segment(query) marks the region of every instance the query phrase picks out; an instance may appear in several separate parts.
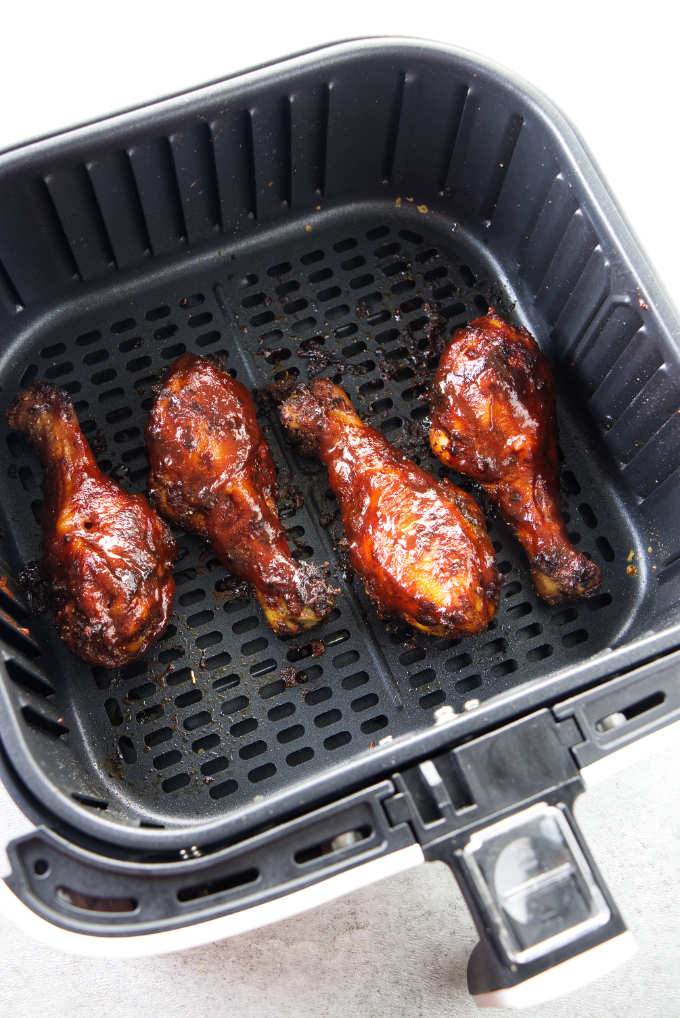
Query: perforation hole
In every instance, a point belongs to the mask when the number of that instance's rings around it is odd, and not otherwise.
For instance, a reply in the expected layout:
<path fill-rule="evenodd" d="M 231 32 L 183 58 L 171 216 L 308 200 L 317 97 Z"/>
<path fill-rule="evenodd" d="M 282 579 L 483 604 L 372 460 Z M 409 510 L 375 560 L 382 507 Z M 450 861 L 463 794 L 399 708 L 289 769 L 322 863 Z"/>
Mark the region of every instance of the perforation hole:
<path fill-rule="evenodd" d="M 104 704 L 107 715 L 111 724 L 116 727 L 123 723 L 123 716 L 120 705 L 116 699 L 112 698 L 108 698 Z"/>
<path fill-rule="evenodd" d="M 351 701 L 350 705 L 352 710 L 358 713 L 369 709 L 377 704 L 379 699 L 376 693 L 368 693 L 358 697 Z"/>
<path fill-rule="evenodd" d="M 277 733 L 277 739 L 280 743 L 285 744 L 296 740 L 304 736 L 305 730 L 301 724 L 295 724 L 282 730 Z"/>
<path fill-rule="evenodd" d="M 169 687 L 173 687 L 189 681 L 195 681 L 195 674 L 191 668 L 186 667 L 177 670 L 169 672 L 165 678 L 166 685 Z"/>
<path fill-rule="evenodd" d="M 603 559 L 607 562 L 612 562 L 615 558 L 615 554 L 614 550 L 605 536 L 599 536 L 596 540 L 596 544 Z"/>
<path fill-rule="evenodd" d="M 125 396 L 124 390 L 120 387 L 115 387 L 115 388 L 101 392 L 98 396 L 98 401 L 102 403 L 111 402 L 116 399 L 121 399 Z"/>
<path fill-rule="evenodd" d="M 475 674 L 464 677 L 455 683 L 455 689 L 457 693 L 464 695 L 480 687 L 482 683 L 482 678 L 480 674 Z"/>
<path fill-rule="evenodd" d="M 357 246 L 358 242 L 355 238 L 348 237 L 333 244 L 333 247 L 336 252 L 341 253 L 352 249 Z"/>
<path fill-rule="evenodd" d="M 572 605 L 570 605 L 552 614 L 552 620 L 554 624 L 560 626 L 572 621 L 578 617 L 578 609 Z"/>
<path fill-rule="evenodd" d="M 315 705 L 330 699 L 332 695 L 332 691 L 330 687 L 324 686 L 308 692 L 305 696 L 305 702 L 311 705 Z"/>
<path fill-rule="evenodd" d="M 114 323 L 111 327 L 111 331 L 115 334 L 120 334 L 129 331 L 135 327 L 135 320 L 132 318 L 125 318 Z"/>
<path fill-rule="evenodd" d="M 365 684 L 369 681 L 368 673 L 364 671 L 360 671 L 348 676 L 344 677 L 341 682 L 342 687 L 347 690 L 353 690 Z"/>
<path fill-rule="evenodd" d="M 53 365 L 46 369 L 44 373 L 46 378 L 53 380 L 63 377 L 73 371 L 74 366 L 72 362 L 66 362 Z M 112 376 L 115 377 L 115 371 Z"/>
<path fill-rule="evenodd" d="M 542 624 L 535 622 L 521 628 L 517 630 L 517 637 L 524 640 L 533 638 L 542 632 Z"/>
<path fill-rule="evenodd" d="M 227 797 L 237 791 L 238 785 L 234 779 L 229 779 L 225 781 L 211 787 L 210 786 L 209 793 L 210 797 L 217 800 Z"/>
<path fill-rule="evenodd" d="M 234 688 L 240 684 L 240 679 L 238 675 L 234 673 L 220 677 L 213 682 L 213 690 L 218 691 L 225 689 Z"/>
<path fill-rule="evenodd" d="M 426 655 L 425 649 L 421 647 L 416 647 L 408 650 L 401 654 L 399 658 L 400 665 L 408 666 L 422 660 Z"/>
<path fill-rule="evenodd" d="M 126 695 L 126 699 L 130 701 L 142 700 L 154 695 L 157 691 L 156 684 L 148 682 L 130 689 Z"/>
<path fill-rule="evenodd" d="M 120 754 L 127 765 L 135 763 L 137 758 L 137 754 L 134 745 L 129 737 L 123 734 L 118 741 L 118 746 Z"/>
<path fill-rule="evenodd" d="M 216 343 L 221 337 L 221 333 L 216 330 L 212 330 L 198 336 L 196 339 L 196 344 L 200 347 L 204 347 Z"/>
<path fill-rule="evenodd" d="M 212 722 L 212 716 L 208 711 L 203 710 L 184 719 L 183 724 L 184 729 L 188 731 L 193 731 Z"/>
<path fill-rule="evenodd" d="M 222 639 L 222 635 L 219 631 L 215 630 L 198 637 L 195 642 L 198 649 L 204 649 L 218 644 Z"/>
<path fill-rule="evenodd" d="M 321 250 L 318 249 L 307 253 L 300 258 L 301 263 L 305 265 L 313 264 L 325 258 L 325 253 Z"/>
<path fill-rule="evenodd" d="M 162 358 L 166 360 L 174 360 L 186 352 L 186 347 L 184 343 L 178 343 L 162 349 L 161 354 Z"/>
<path fill-rule="evenodd" d="M 204 659 L 203 664 L 204 669 L 209 670 L 216 670 L 230 664 L 232 659 L 230 654 L 226 651 L 223 651 Z"/>
<path fill-rule="evenodd" d="M 434 690 L 420 697 L 419 702 L 420 706 L 425 709 L 432 709 L 444 703 L 446 698 L 442 690 Z"/>
<path fill-rule="evenodd" d="M 333 272 L 329 266 L 310 273 L 308 276 L 309 281 L 314 285 L 332 278 Z"/>
<path fill-rule="evenodd" d="M 145 743 L 150 749 L 165 742 L 172 738 L 172 729 L 168 727 L 162 727 L 146 734 L 144 738 Z"/>
<path fill-rule="evenodd" d="M 184 772 L 173 775 L 162 782 L 162 788 L 164 792 L 171 793 L 187 786 L 190 782 L 190 777 L 188 773 Z"/>
<path fill-rule="evenodd" d="M 249 698 L 243 695 L 240 695 L 222 703 L 220 710 L 223 715 L 229 715 L 234 714 L 243 710 L 249 705 Z"/>
<path fill-rule="evenodd" d="M 325 313 L 326 321 L 331 322 L 341 318 L 346 317 L 350 312 L 349 306 L 345 304 L 326 309 Z"/>
<path fill-rule="evenodd" d="M 173 749 L 159 755 L 153 758 L 154 767 L 158 770 L 163 770 L 180 762 L 182 758 L 181 751 Z"/>
<path fill-rule="evenodd" d="M 381 714 L 362 722 L 360 726 L 361 731 L 365 734 L 370 734 L 380 730 L 386 727 L 388 723 L 388 720 L 386 716 Z"/>
<path fill-rule="evenodd" d="M 290 767 L 295 767 L 310 761 L 314 756 L 314 751 L 309 747 L 303 747 L 292 752 L 286 756 L 286 762 Z"/>
<path fill-rule="evenodd" d="M 214 733 L 203 736 L 192 742 L 192 750 L 197 754 L 201 754 L 217 747 L 220 743 L 220 738 L 215 734 Z"/>
<path fill-rule="evenodd" d="M 248 776 L 248 780 L 252 783 L 258 783 L 271 777 L 276 773 L 276 766 L 272 763 L 266 763 L 249 771 Z"/>
<path fill-rule="evenodd" d="M 277 705 L 269 710 L 267 715 L 270 720 L 274 722 L 277 722 L 291 716 L 295 711 L 295 705 L 289 701 L 278 705 Z"/>
<path fill-rule="evenodd" d="M 507 615 L 511 618 L 521 618 L 531 613 L 532 607 L 530 603 L 526 602 L 521 602 L 521 603 L 514 605 L 507 610 Z"/>
<path fill-rule="evenodd" d="M 136 720 L 138 724 L 142 725 L 154 722 L 160 718 L 164 713 L 163 705 L 157 704 L 148 707 L 136 713 Z"/>
<path fill-rule="evenodd" d="M 175 703 L 180 709 L 198 702 L 202 699 L 202 692 L 198 689 L 193 689 L 179 695 L 175 698 Z"/>
<path fill-rule="evenodd" d="M 467 652 L 462 652 L 447 661 L 445 667 L 447 671 L 460 671 L 469 666 L 472 662 L 472 656 Z"/>
<path fill-rule="evenodd" d="M 342 712 L 335 708 L 317 715 L 314 720 L 315 725 L 320 728 L 329 726 L 329 725 L 337 723 L 342 717 Z"/>
<path fill-rule="evenodd" d="M 191 628 L 197 628 L 204 625 L 214 618 L 214 611 L 207 609 L 201 611 L 190 615 L 187 619 L 187 625 Z"/>
<path fill-rule="evenodd" d="M 161 305 L 146 312 L 145 316 L 146 320 L 151 322 L 159 320 L 168 316 L 171 312 L 170 306 L 165 305 Z"/>
<path fill-rule="evenodd" d="M 252 759 L 259 755 L 261 755 L 267 751 L 267 745 L 262 739 L 239 748 L 239 757 L 243 759 Z"/>
<path fill-rule="evenodd" d="M 553 647 L 549 644 L 543 644 L 534 648 L 533 648 L 527 652 L 527 659 L 530 661 L 539 661 L 547 658 L 553 654 Z"/>
<path fill-rule="evenodd" d="M 324 739 L 324 746 L 326 749 L 331 751 L 342 747 L 348 744 L 352 739 L 350 732 L 346 731 L 335 733 Z"/>
<path fill-rule="evenodd" d="M 259 693 L 263 700 L 269 700 L 274 696 L 278 696 L 278 694 L 283 692 L 286 687 L 286 685 L 282 679 L 277 679 L 273 682 L 267 682 L 264 686 L 260 686 Z"/>
<path fill-rule="evenodd" d="M 91 366 L 106 360 L 109 358 L 109 351 L 102 349 L 92 351 L 83 357 L 83 363 L 89 366 Z"/>
<path fill-rule="evenodd" d="M 498 664 L 492 667 L 490 671 L 491 678 L 497 678 L 505 676 L 512 673 L 518 669 L 518 661 L 511 659 L 509 659 Z"/>
<path fill-rule="evenodd" d="M 610 605 L 613 599 L 611 594 L 607 592 L 603 592 L 603 593 L 590 598 L 585 602 L 588 609 L 593 612 L 598 611 Z"/>
<path fill-rule="evenodd" d="M 244 736 L 250 734 L 257 729 L 258 723 L 256 719 L 252 717 L 249 717 L 233 724 L 230 729 L 230 734 L 235 737 L 239 738 Z"/>
<path fill-rule="evenodd" d="M 564 647 L 569 647 L 576 646 L 587 641 L 589 635 L 586 629 L 581 628 L 572 631 L 563 635 L 561 641 Z"/>
<path fill-rule="evenodd" d="M 66 350 L 65 344 L 61 343 L 56 343 L 42 349 L 40 355 L 44 359 L 50 359 L 62 355 Z"/>
<path fill-rule="evenodd" d="M 200 768 L 201 773 L 206 776 L 211 776 L 224 770 L 229 766 L 229 761 L 225 756 L 220 756 L 206 762 L 201 765 Z"/>

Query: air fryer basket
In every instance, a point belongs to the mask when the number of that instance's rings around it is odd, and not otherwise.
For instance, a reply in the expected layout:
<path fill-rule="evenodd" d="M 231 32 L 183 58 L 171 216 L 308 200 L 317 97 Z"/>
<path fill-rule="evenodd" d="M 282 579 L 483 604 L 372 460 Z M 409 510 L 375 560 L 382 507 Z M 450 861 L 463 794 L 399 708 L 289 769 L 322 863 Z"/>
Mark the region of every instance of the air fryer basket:
<path fill-rule="evenodd" d="M 279 640 L 201 541 L 180 532 L 176 604 L 171 626 L 143 661 L 114 673 L 90 669 L 63 649 L 46 619 L 26 612 L 15 576 L 39 554 L 40 468 L 21 436 L 9 433 L 1 443 L 3 580 L 0 625 L 4 662 L 0 732 L 9 764 L 49 814 L 103 840 L 148 850 L 223 839 L 290 815 L 454 739 L 568 694 L 675 646 L 680 588 L 678 354 L 676 321 L 576 137 L 550 105 L 483 63 L 442 48 L 412 42 L 370 41 L 336 46 L 7 153 L 0 162 L 0 378 L 2 409 L 31 379 L 44 378 L 67 388 L 102 467 L 132 490 L 144 491 L 147 467 L 142 434 L 154 382 L 184 350 L 217 356 L 236 377 L 259 392 L 259 414 L 279 469 L 282 518 L 298 557 L 330 562 L 343 589 L 329 620 L 302 639 Z M 564 504 L 571 540 L 602 567 L 603 590 L 591 601 L 550 609 L 537 599 L 519 546 L 491 513 L 488 522 L 505 582 L 500 609 L 487 634 L 464 640 L 431 639 L 378 619 L 356 580 L 346 576 L 337 510 L 321 466 L 300 458 L 281 435 L 271 391 L 319 373 L 340 379 L 363 416 L 435 474 L 444 473 L 426 449 L 427 387 L 444 337 L 492 304 L 532 330 L 552 363 L 558 384 Z"/>

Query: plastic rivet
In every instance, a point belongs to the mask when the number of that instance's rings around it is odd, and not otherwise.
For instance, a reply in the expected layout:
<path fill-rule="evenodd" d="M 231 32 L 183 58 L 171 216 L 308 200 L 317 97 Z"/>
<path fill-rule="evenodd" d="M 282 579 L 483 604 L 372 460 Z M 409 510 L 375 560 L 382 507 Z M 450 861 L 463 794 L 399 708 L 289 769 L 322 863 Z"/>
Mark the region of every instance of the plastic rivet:
<path fill-rule="evenodd" d="M 603 732 L 609 731 L 618 727 L 626 723 L 627 719 L 623 713 L 619 712 L 614 712 L 602 718 L 597 724 L 597 730 Z"/>

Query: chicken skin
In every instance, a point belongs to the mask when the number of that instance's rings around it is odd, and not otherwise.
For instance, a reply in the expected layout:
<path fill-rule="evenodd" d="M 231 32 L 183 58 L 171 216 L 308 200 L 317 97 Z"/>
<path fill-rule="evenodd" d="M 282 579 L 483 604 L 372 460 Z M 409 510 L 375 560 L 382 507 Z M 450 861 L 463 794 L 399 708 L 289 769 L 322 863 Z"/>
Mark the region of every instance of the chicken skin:
<path fill-rule="evenodd" d="M 555 391 L 550 369 L 532 336 L 526 330 L 509 325 L 491 308 L 488 314 L 457 330 L 441 359 L 433 388 L 430 447 L 443 463 L 480 483 L 526 550 L 529 560 L 533 582 L 539 595 L 550 604 L 592 596 L 600 582 L 599 568 L 569 543 L 559 506 L 559 475 Z"/>
<path fill-rule="evenodd" d="M 257 422 L 253 400 L 245 387 L 205 358 L 185 353 L 171 366 L 159 389 L 147 423 L 146 438 L 150 461 L 149 493 L 153 505 L 167 518 L 211 541 L 219 558 L 232 574 L 250 583 L 273 631 L 279 634 L 294 634 L 317 624 L 332 608 L 335 593 L 316 568 L 293 558 L 277 513 L 275 469 L 269 448 Z"/>
<path fill-rule="evenodd" d="M 473 499 L 448 481 L 438 481 L 408 459 L 375 430 L 362 422 L 343 390 L 324 378 L 296 388 L 279 410 L 287 432 L 299 441 L 304 452 L 316 454 L 328 469 L 330 484 L 340 504 L 351 563 L 381 615 L 396 615 L 427 634 L 453 637 L 480 632 L 488 626 L 496 610 L 501 582 L 481 510 Z"/>
<path fill-rule="evenodd" d="M 81 431 L 71 401 L 65 393 L 52 385 L 36 383 L 17 397 L 6 413 L 11 428 L 25 432 L 35 447 L 44 466 L 43 538 L 42 573 L 52 589 L 56 622 L 61 638 L 73 652 L 90 664 L 111 668 L 121 666 L 142 656 L 168 624 L 175 586 L 171 571 L 176 549 L 170 531 L 141 495 L 130 495 L 111 479 L 102 474 Z"/>

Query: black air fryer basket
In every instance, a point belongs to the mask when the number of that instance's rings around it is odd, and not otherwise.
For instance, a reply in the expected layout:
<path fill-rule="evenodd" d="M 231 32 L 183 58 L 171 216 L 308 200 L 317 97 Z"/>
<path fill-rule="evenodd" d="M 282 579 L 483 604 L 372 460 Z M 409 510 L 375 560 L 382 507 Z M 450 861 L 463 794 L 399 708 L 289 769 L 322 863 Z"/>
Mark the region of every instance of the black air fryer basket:
<path fill-rule="evenodd" d="M 3 577 L 0 587 L 0 761 L 11 833 L 0 903 L 19 922 L 68 949 L 113 954 L 160 951 L 220 937 L 291 913 L 418 861 L 443 858 L 453 868 L 478 924 L 481 942 L 471 958 L 468 982 L 481 1002 L 530 1002 L 617 961 L 631 940 L 573 821 L 571 808 L 586 775 L 598 775 L 637 751 L 639 737 L 670 729 L 679 712 L 680 490 L 680 358 L 678 321 L 579 138 L 543 96 L 474 57 L 418 41 L 368 40 L 331 46 L 5 153 L 0 158 L 0 410 L 35 377 L 66 388 L 102 467 L 132 491 L 144 491 L 147 471 L 143 434 L 153 384 L 184 350 L 217 355 L 234 376 L 259 391 L 258 412 L 279 470 L 280 512 L 297 557 L 331 562 L 342 590 L 330 618 L 307 636 L 279 640 L 201 540 L 180 532 L 175 612 L 169 629 L 143 661 L 115 672 L 89 668 L 64 649 L 46 618 L 27 611 L 15 577 L 40 554 L 41 468 L 22 437 L 5 429 L 0 445 Z M 301 459 L 283 437 L 271 397 L 273 388 L 322 374 L 340 380 L 362 415 L 437 476 L 444 473 L 427 448 L 427 392 L 443 337 L 492 305 L 533 332 L 553 366 L 558 388 L 564 507 L 571 541 L 602 568 L 602 591 L 589 601 L 551 608 L 536 599 L 521 548 L 493 513 L 487 518 L 504 582 L 499 613 L 485 634 L 469 639 L 432 639 L 378 619 L 357 581 L 345 574 L 338 511 L 321 464 Z"/>

